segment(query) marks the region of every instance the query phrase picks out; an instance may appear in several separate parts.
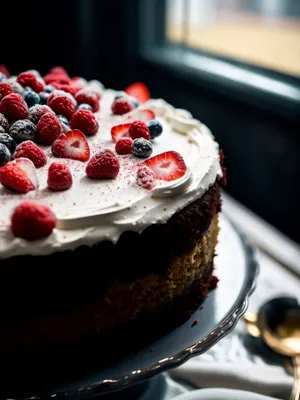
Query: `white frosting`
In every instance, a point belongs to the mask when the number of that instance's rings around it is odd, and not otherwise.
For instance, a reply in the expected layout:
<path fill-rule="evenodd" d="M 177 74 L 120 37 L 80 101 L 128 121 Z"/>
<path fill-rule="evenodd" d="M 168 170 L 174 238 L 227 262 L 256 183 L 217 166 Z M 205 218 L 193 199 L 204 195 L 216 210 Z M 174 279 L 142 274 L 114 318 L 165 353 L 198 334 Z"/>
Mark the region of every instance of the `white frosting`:
<path fill-rule="evenodd" d="M 29 254 L 46 254 L 75 248 L 81 245 L 92 245 L 106 238 L 116 243 L 122 232 L 128 230 L 141 231 L 151 224 L 166 222 L 173 214 L 198 198 L 215 182 L 216 178 L 222 176 L 221 168 L 219 163 L 218 146 L 208 128 L 197 120 L 193 119 L 188 111 L 176 109 L 161 99 L 147 101 L 141 108 L 153 110 L 163 126 L 163 134 L 153 141 L 153 155 L 172 150 L 178 151 L 184 159 L 188 169 L 184 177 L 172 182 L 158 181 L 152 192 L 136 185 L 135 172 L 135 165 L 142 161 L 131 155 L 119 156 L 120 174 L 113 180 L 90 180 L 85 174 L 86 163 L 65 159 L 57 159 L 52 156 L 50 147 L 45 148 L 48 160 L 47 165 L 37 170 L 40 185 L 38 190 L 23 195 L 13 193 L 0 186 L 0 258 L 6 258 L 14 255 Z M 30 242 L 14 237 L 10 230 L 10 217 L 15 207 L 25 199 L 37 200 L 50 206 L 58 218 L 57 227 L 50 236 L 42 240 Z M 110 130 L 112 126 L 125 122 L 128 116 L 111 116 L 111 105 L 116 91 L 106 89 L 101 100 L 99 118 L 100 129 L 96 136 L 88 138 L 92 156 L 104 147 L 114 149 L 115 145 L 111 138 Z M 55 160 L 66 164 L 70 167 L 73 177 L 73 184 L 70 189 L 62 192 L 51 192 L 47 187 L 47 175 L 49 166 Z"/>

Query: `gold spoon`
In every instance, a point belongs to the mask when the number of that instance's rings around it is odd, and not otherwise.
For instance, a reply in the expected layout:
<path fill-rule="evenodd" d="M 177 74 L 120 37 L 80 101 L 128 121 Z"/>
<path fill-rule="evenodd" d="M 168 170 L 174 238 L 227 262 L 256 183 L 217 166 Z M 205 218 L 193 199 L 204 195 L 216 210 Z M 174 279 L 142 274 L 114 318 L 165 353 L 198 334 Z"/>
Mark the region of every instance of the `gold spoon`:
<path fill-rule="evenodd" d="M 265 342 L 270 348 L 279 353 L 286 356 L 292 357 L 294 366 L 294 385 L 290 400 L 300 400 L 300 307 L 296 300 L 291 298 L 276 298 L 264 304 L 257 314 L 245 313 L 244 318 L 248 331 L 253 336 L 257 337 L 261 336 Z"/>

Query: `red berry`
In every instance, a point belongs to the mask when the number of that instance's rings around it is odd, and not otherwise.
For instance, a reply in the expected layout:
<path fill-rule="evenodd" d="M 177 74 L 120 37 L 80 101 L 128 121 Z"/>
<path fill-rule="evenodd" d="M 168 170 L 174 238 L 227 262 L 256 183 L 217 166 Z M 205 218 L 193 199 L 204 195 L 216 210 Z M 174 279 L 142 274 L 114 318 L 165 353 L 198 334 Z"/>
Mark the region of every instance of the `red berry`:
<path fill-rule="evenodd" d="M 55 157 L 66 158 L 78 160 L 83 162 L 89 160 L 90 154 L 90 149 L 86 138 L 83 133 L 79 130 L 71 130 L 60 136 L 52 145 L 52 152 Z"/>
<path fill-rule="evenodd" d="M 136 139 L 142 137 L 147 140 L 150 140 L 150 134 L 149 130 L 147 126 L 144 122 L 140 121 L 134 121 L 131 125 L 129 129 L 129 134 L 132 139 Z"/>
<path fill-rule="evenodd" d="M 123 124 L 115 126 L 111 128 L 111 135 L 114 142 L 117 142 L 120 138 L 125 137 L 129 137 L 129 129 L 131 125 L 131 123 L 127 123 L 129 124 Z"/>
<path fill-rule="evenodd" d="M 131 154 L 131 150 L 133 141 L 130 137 L 122 137 L 124 138 L 119 139 L 116 144 L 115 149 L 118 154 L 123 155 L 127 154 Z"/>
<path fill-rule="evenodd" d="M 76 103 L 76 102 L 72 95 L 66 92 L 58 90 L 54 90 L 50 95 L 47 102 L 48 106 L 52 108 L 52 109 L 57 115 L 61 115 L 65 116 L 68 120 L 70 120 L 75 111 Z"/>
<path fill-rule="evenodd" d="M 133 122 L 134 121 L 142 121 L 145 123 L 151 120 L 155 119 L 155 115 L 153 111 L 151 110 L 137 110 L 126 117 L 126 120 Z"/>
<path fill-rule="evenodd" d="M 0 113 L 0 127 L 2 127 L 6 133 L 7 130 L 8 132 L 9 124 L 7 120 L 4 115 Z"/>
<path fill-rule="evenodd" d="M 35 202 L 28 201 L 24 201 L 16 207 L 12 215 L 11 220 L 11 229 L 14 236 L 30 241 L 38 240 L 49 236 L 52 232 L 56 225 L 56 220 L 55 216 L 49 207 Z"/>
<path fill-rule="evenodd" d="M 19 158 L 8 163 L 4 166 L 0 168 L 0 183 L 5 187 L 11 190 L 15 191 L 19 193 L 26 193 L 30 191 L 38 188 L 38 181 L 35 168 L 33 162 L 26 158 Z"/>
<path fill-rule="evenodd" d="M 74 113 L 70 122 L 70 127 L 73 129 L 77 129 L 81 130 L 84 134 L 91 136 L 96 134 L 97 133 L 99 128 L 99 124 L 95 116 L 92 111 L 81 109 Z"/>
<path fill-rule="evenodd" d="M 13 93 L 13 90 L 10 84 L 6 82 L 0 82 L 0 100 L 7 95 Z"/>
<path fill-rule="evenodd" d="M 115 154 L 109 149 L 106 149 L 101 151 L 92 157 L 88 164 L 86 168 L 86 173 L 89 178 L 94 179 L 113 179 L 118 175 L 120 167 L 118 160 Z"/>
<path fill-rule="evenodd" d="M 86 89 L 82 89 L 76 94 L 75 98 L 78 104 L 88 104 L 92 107 L 92 111 L 95 112 L 99 111 L 100 107 L 100 104 L 96 92 L 95 94 L 92 90 Z"/>
<path fill-rule="evenodd" d="M 61 66 L 54 66 L 56 67 L 52 67 L 49 71 L 50 74 L 58 75 L 62 75 L 69 78 L 69 76 L 66 70 L 66 69 Z"/>
<path fill-rule="evenodd" d="M 131 96 L 136 98 L 140 103 L 144 103 L 148 100 L 150 99 L 150 93 L 148 88 L 144 83 L 140 82 L 136 82 L 128 86 L 125 90 L 126 93 Z"/>
<path fill-rule="evenodd" d="M 29 141 L 25 141 L 20 144 L 17 147 L 14 153 L 14 158 L 21 158 L 21 157 L 30 159 L 32 161 L 36 168 L 39 168 L 45 165 L 47 162 L 46 156 L 43 150 L 34 143 L 35 142 Z"/>
<path fill-rule="evenodd" d="M 60 122 L 56 116 L 57 115 L 55 115 L 51 113 L 47 113 L 43 115 L 38 123 L 37 128 L 37 135 L 39 143 L 43 144 L 44 145 L 51 145 L 58 137 L 62 132 L 62 127 Z"/>
<path fill-rule="evenodd" d="M 15 93 L 11 93 L 3 98 L 1 101 L 0 106 L 0 112 L 4 114 L 5 115 L 7 119 L 14 121 L 21 119 L 27 119 L 28 117 L 28 107 L 26 103 L 20 94 Z"/>
<path fill-rule="evenodd" d="M 125 98 L 119 98 L 114 101 L 111 108 L 114 115 L 122 115 L 129 112 L 134 109 L 134 107 L 132 103 L 129 100 Z"/>
<path fill-rule="evenodd" d="M 49 189 L 53 190 L 54 191 L 60 191 L 68 189 L 72 186 L 72 182 L 73 182 L 71 173 L 69 167 L 64 164 L 57 162 L 55 162 L 50 165 L 48 172 L 48 179 L 47 181 Z"/>
<path fill-rule="evenodd" d="M 51 84 L 55 89 L 64 91 L 71 94 L 74 98 L 76 94 L 80 89 L 75 87 L 68 84 L 66 84 L 55 82 L 51 82 Z"/>
<path fill-rule="evenodd" d="M 169 151 L 162 153 L 148 159 L 141 164 L 145 165 L 151 169 L 154 173 L 155 178 L 160 180 L 171 181 L 181 178 L 186 172 L 186 165 L 181 155 L 174 151 Z"/>
<path fill-rule="evenodd" d="M 4 64 L 1 64 L 0 67 L 0 72 L 3 73 L 8 79 L 10 76 L 10 74 L 7 68 Z"/>
<path fill-rule="evenodd" d="M 69 85 L 70 81 L 70 79 L 66 76 L 62 74 L 55 74 L 51 73 L 44 76 L 44 80 L 47 85 L 52 84 L 50 85 L 54 85 L 54 83 L 66 85 Z"/>
<path fill-rule="evenodd" d="M 43 82 L 36 77 L 32 72 L 22 72 L 17 78 L 17 82 L 23 86 L 24 87 L 28 86 L 29 87 L 34 91 L 37 93 L 43 92 L 44 90 L 44 86 Z"/>
<path fill-rule="evenodd" d="M 29 120 L 36 125 L 37 125 L 42 116 L 47 113 L 51 113 L 51 114 L 55 115 L 54 111 L 48 106 L 46 105 L 42 105 L 38 104 L 33 106 L 29 109 Z"/>
<path fill-rule="evenodd" d="M 155 177 L 153 172 L 150 168 L 145 165 L 141 165 L 138 167 L 136 179 L 138 185 L 146 189 L 150 190 L 154 187 L 155 183 Z"/>

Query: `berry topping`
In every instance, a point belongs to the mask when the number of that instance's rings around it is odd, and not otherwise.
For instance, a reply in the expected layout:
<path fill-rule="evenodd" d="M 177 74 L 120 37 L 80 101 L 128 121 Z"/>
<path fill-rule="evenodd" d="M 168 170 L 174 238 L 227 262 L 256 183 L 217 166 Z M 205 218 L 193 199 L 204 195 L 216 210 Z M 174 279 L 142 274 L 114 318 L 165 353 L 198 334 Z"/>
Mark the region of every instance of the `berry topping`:
<path fill-rule="evenodd" d="M 131 154 L 133 141 L 130 137 L 124 137 L 120 139 L 119 139 L 116 144 L 115 149 L 118 154 L 123 155 L 127 154 Z"/>
<path fill-rule="evenodd" d="M 10 74 L 6 66 L 7 65 L 1 64 L 0 67 L 0 73 L 4 74 L 5 76 L 5 77 L 9 78 L 10 76 Z"/>
<path fill-rule="evenodd" d="M 78 110 L 82 110 L 81 109 L 92 111 L 93 110 L 91 106 L 89 104 L 83 103 L 78 106 Z"/>
<path fill-rule="evenodd" d="M 50 94 L 51 93 L 55 90 L 55 87 L 51 85 L 46 85 L 45 88 L 45 92 Z"/>
<path fill-rule="evenodd" d="M 138 185 L 146 189 L 150 190 L 154 187 L 155 183 L 155 179 L 153 171 L 148 167 L 147 166 L 142 164 L 143 165 L 139 165 L 137 172 L 136 179 Z"/>
<path fill-rule="evenodd" d="M 88 164 L 86 168 L 86 173 L 89 178 L 94 179 L 111 179 L 115 178 L 118 174 L 120 168 L 118 160 L 115 154 L 109 149 L 106 149 L 101 151 L 92 157 Z"/>
<path fill-rule="evenodd" d="M 64 164 L 57 162 L 55 162 L 50 165 L 48 172 L 48 179 L 47 181 L 49 189 L 53 190 L 54 191 L 60 191 L 69 189 L 72 185 L 73 179 L 72 181 L 72 177 L 69 167 Z"/>
<path fill-rule="evenodd" d="M 181 155 L 174 151 L 169 151 L 157 155 L 143 162 L 143 164 L 149 167 L 154 173 L 155 178 L 161 180 L 168 181 L 172 181 L 181 178 L 186 172 L 186 165 Z"/>
<path fill-rule="evenodd" d="M 44 85 L 43 83 L 34 73 L 30 72 L 22 72 L 17 78 L 17 82 L 24 87 L 29 87 L 34 91 L 37 93 L 44 91 Z"/>
<path fill-rule="evenodd" d="M 129 129 L 129 134 L 132 139 L 143 138 L 147 140 L 150 140 L 150 135 L 149 130 L 146 124 L 142 121 L 134 121 L 131 125 Z"/>
<path fill-rule="evenodd" d="M 127 120 L 132 122 L 137 120 L 142 121 L 146 123 L 151 120 L 155 119 L 155 115 L 153 111 L 149 110 L 138 110 L 134 112 L 127 116 Z"/>
<path fill-rule="evenodd" d="M 58 90 L 54 90 L 50 95 L 48 99 L 48 106 L 52 108 L 55 113 L 61 115 L 65 116 L 68 120 L 70 120 L 75 111 L 76 103 L 76 102 L 72 95 L 66 92 Z"/>
<path fill-rule="evenodd" d="M 9 124 L 7 120 L 4 115 L 0 113 L 0 126 L 3 127 L 4 131 L 8 131 L 9 125 Z"/>
<path fill-rule="evenodd" d="M 16 148 L 16 144 L 12 137 L 7 133 L 0 132 L 0 143 L 4 144 L 9 150 L 11 154 L 13 154 Z"/>
<path fill-rule="evenodd" d="M 44 76 L 44 80 L 47 85 L 53 85 L 53 87 L 56 83 L 61 84 L 69 85 L 70 80 L 69 77 L 63 74 L 55 73 L 50 73 Z"/>
<path fill-rule="evenodd" d="M 14 78 L 10 78 L 9 82 L 13 91 L 14 92 L 19 94 L 23 96 L 24 92 L 24 89 Z"/>
<path fill-rule="evenodd" d="M 120 138 L 125 137 L 129 137 L 129 129 L 131 125 L 131 123 L 126 123 L 128 124 L 123 124 L 115 126 L 111 128 L 111 135 L 114 142 L 117 142 Z"/>
<path fill-rule="evenodd" d="M 11 154 L 9 150 L 5 144 L 0 143 L 0 166 L 2 166 L 6 164 L 10 161 L 11 157 Z"/>
<path fill-rule="evenodd" d="M 131 96 L 137 99 L 140 103 L 144 103 L 148 100 L 150 99 L 150 94 L 149 90 L 145 84 L 141 82 L 137 82 L 128 86 L 125 90 L 126 93 Z"/>
<path fill-rule="evenodd" d="M 28 241 L 32 241 L 42 239 L 48 237 L 52 232 L 56 225 L 56 220 L 55 216 L 49 207 L 35 202 L 29 201 L 24 201 L 16 207 L 12 215 L 11 220 L 11 229 L 14 236 L 17 237 L 22 238 Z"/>
<path fill-rule="evenodd" d="M 40 92 L 42 93 L 39 93 L 40 100 L 40 104 L 46 105 L 47 104 L 50 93 L 44 92 Z"/>
<path fill-rule="evenodd" d="M 13 90 L 10 84 L 6 82 L 0 82 L 0 100 L 7 95 L 13 93 Z"/>
<path fill-rule="evenodd" d="M 96 93 L 91 90 L 87 89 L 82 89 L 76 94 L 75 98 L 78 104 L 88 104 L 92 107 L 92 111 L 95 112 L 99 111 L 100 107 L 99 100 L 96 94 Z"/>
<path fill-rule="evenodd" d="M 129 112 L 135 108 L 128 98 L 119 98 L 113 102 L 111 109 L 112 109 L 112 113 L 116 115 L 122 115 Z"/>
<path fill-rule="evenodd" d="M 77 129 L 81 130 L 84 134 L 91 136 L 96 134 L 98 132 L 99 126 L 98 122 L 95 116 L 92 111 L 82 109 L 75 112 L 70 122 L 70 127 L 73 129 Z"/>
<path fill-rule="evenodd" d="M 56 67 L 52 67 L 49 71 L 50 74 L 59 75 L 61 75 L 67 77 L 69 80 L 69 76 L 65 68 L 61 66 L 54 66 Z"/>
<path fill-rule="evenodd" d="M 25 141 L 19 145 L 18 146 L 14 154 L 14 159 L 21 158 L 27 158 L 31 160 L 37 169 L 38 168 L 44 166 L 47 162 L 46 156 L 43 150 L 34 143 L 31 141 Z"/>
<path fill-rule="evenodd" d="M 153 150 L 153 148 L 151 142 L 143 138 L 138 138 L 133 141 L 132 148 L 132 152 L 136 157 L 143 158 L 147 158 L 152 154 Z"/>
<path fill-rule="evenodd" d="M 79 130 L 71 130 L 60 136 L 52 145 L 52 152 L 54 156 L 62 158 L 66 158 L 78 160 L 83 162 L 89 160 L 90 155 L 90 151 L 88 143 L 84 134 Z"/>
<path fill-rule="evenodd" d="M 20 94 L 16 93 L 11 93 L 3 98 L 1 101 L 0 106 L 0 112 L 4 114 L 5 115 L 7 119 L 14 121 L 21 119 L 25 119 L 28 118 L 28 107 L 26 103 Z"/>
<path fill-rule="evenodd" d="M 6 164 L 6 165 L 0 168 L 0 183 L 5 187 L 19 193 L 26 193 L 30 191 L 38 188 L 38 179 L 36 174 L 36 170 L 33 163 L 29 159 L 25 158 L 20 158 Z"/>
<path fill-rule="evenodd" d="M 62 128 L 61 124 L 56 115 L 55 115 L 51 113 L 45 113 L 41 118 L 39 122 L 38 121 L 37 130 L 38 140 L 40 144 L 47 145 L 51 145 L 58 137 L 62 132 Z"/>
<path fill-rule="evenodd" d="M 157 120 L 151 120 L 147 122 L 147 125 L 150 132 L 150 136 L 152 140 L 161 135 L 163 130 L 162 124 Z"/>
<path fill-rule="evenodd" d="M 27 103 L 28 107 L 31 107 L 39 103 L 40 101 L 40 96 L 36 93 L 32 91 L 29 91 L 25 93 L 24 98 L 25 102 Z"/>
<path fill-rule="evenodd" d="M 53 86 L 58 90 L 64 91 L 71 94 L 74 97 L 79 90 L 79 89 L 68 84 L 59 83 L 55 82 L 52 82 L 52 86 Z"/>
<path fill-rule="evenodd" d="M 51 113 L 51 114 L 55 115 L 54 111 L 48 106 L 46 105 L 39 105 L 39 104 L 34 106 L 29 109 L 29 120 L 36 125 L 37 125 L 42 116 L 47 113 Z"/>
<path fill-rule="evenodd" d="M 16 142 L 19 143 L 26 140 L 30 140 L 34 141 L 36 136 L 36 127 L 29 119 L 25 119 L 23 120 L 19 120 L 15 122 L 11 125 L 9 129 L 9 133 Z"/>

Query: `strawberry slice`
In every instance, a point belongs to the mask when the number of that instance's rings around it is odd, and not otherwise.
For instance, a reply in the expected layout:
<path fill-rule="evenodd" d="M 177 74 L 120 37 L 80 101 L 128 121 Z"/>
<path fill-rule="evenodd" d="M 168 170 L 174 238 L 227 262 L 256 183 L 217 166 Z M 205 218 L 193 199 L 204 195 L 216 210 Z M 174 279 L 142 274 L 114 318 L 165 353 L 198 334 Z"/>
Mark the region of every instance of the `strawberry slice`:
<path fill-rule="evenodd" d="M 144 83 L 140 82 L 136 82 L 128 86 L 125 90 L 126 93 L 131 96 L 137 99 L 140 103 L 144 103 L 151 98 L 150 93 L 148 88 Z"/>
<path fill-rule="evenodd" d="M 39 185 L 35 167 L 32 161 L 26 158 L 19 158 L 15 160 L 6 164 L 4 167 L 0 168 L 0 181 L 4 187 L 15 191 L 19 193 L 26 193 L 32 190 L 37 189 Z"/>
<path fill-rule="evenodd" d="M 161 180 L 168 181 L 172 181 L 181 178 L 186 172 L 187 168 L 185 163 L 181 155 L 174 151 L 169 151 L 157 155 L 144 161 L 142 164 L 150 168 L 154 173 L 155 178 Z"/>
<path fill-rule="evenodd" d="M 126 120 L 133 122 L 137 120 L 142 121 L 145 123 L 151 120 L 155 119 L 155 115 L 153 111 L 146 109 L 147 110 L 142 110 L 134 111 L 128 115 L 126 116 Z"/>
<path fill-rule="evenodd" d="M 114 142 L 117 142 L 120 138 L 125 137 L 129 137 L 129 129 L 131 125 L 131 123 L 125 123 L 127 124 L 123 124 L 115 126 L 111 128 L 111 135 Z"/>
<path fill-rule="evenodd" d="M 51 148 L 52 152 L 55 157 L 73 159 L 81 161 L 88 161 L 90 156 L 90 149 L 86 138 L 84 134 L 79 130 L 75 129 L 67 132 L 64 134 L 59 136 L 53 143 Z"/>

